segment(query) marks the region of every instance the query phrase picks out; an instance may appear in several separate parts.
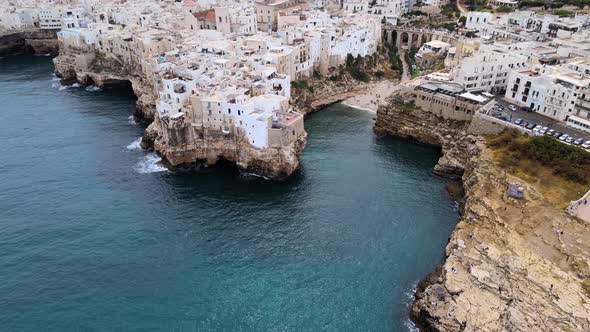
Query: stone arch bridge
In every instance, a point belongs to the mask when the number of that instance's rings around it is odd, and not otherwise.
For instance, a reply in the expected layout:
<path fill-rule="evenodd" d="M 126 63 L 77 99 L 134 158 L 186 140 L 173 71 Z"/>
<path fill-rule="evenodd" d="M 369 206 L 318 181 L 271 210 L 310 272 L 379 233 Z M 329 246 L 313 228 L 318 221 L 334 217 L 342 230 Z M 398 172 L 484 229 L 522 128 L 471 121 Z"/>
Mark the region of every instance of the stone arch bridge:
<path fill-rule="evenodd" d="M 410 50 L 412 47 L 419 48 L 424 44 L 430 41 L 437 40 L 449 43 L 452 46 L 457 46 L 460 41 L 460 37 L 451 33 L 446 30 L 440 30 L 421 28 L 402 26 L 396 26 L 388 25 L 383 27 L 383 42 L 388 45 L 395 45 L 398 50 Z"/>

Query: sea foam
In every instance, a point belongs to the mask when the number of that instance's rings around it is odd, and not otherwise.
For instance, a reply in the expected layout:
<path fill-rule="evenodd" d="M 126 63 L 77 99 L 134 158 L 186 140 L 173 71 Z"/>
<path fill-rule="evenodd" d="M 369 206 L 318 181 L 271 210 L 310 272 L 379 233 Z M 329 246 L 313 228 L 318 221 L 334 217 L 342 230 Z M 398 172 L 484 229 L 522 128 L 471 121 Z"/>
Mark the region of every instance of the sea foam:
<path fill-rule="evenodd" d="M 128 146 L 127 144 L 127 149 L 132 150 L 142 150 L 141 143 L 142 138 L 140 136 L 139 138 L 135 140 L 131 143 Z"/>
<path fill-rule="evenodd" d="M 132 115 L 131 114 L 128 118 L 128 123 L 134 125 L 138 124 L 138 122 L 136 122 L 134 116 Z"/>
<path fill-rule="evenodd" d="M 168 169 L 159 164 L 161 162 L 162 158 L 155 153 L 150 153 L 142 158 L 142 160 L 135 165 L 134 168 L 137 172 L 143 174 L 159 172 L 164 172 Z"/>
<path fill-rule="evenodd" d="M 90 85 L 85 88 L 85 90 L 90 92 L 101 91 L 101 88 L 98 87 L 94 85 Z"/>
<path fill-rule="evenodd" d="M 67 86 L 69 85 L 64 85 L 59 87 L 60 92 L 61 91 L 73 88 L 80 88 L 82 85 L 78 83 L 74 83 L 74 84 Z"/>

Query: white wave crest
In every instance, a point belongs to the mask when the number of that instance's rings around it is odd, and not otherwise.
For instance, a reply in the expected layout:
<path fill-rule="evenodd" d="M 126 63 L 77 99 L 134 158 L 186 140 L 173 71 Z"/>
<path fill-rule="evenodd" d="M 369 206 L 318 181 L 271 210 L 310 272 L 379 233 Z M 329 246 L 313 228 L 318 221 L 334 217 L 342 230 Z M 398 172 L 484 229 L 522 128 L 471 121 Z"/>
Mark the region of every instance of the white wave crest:
<path fill-rule="evenodd" d="M 412 322 L 409 318 L 404 321 L 403 325 L 406 327 L 407 331 L 414 332 L 418 332 L 420 331 L 417 326 L 416 326 L 414 322 Z"/>
<path fill-rule="evenodd" d="M 135 120 L 134 116 L 132 115 L 131 114 L 128 118 L 128 123 L 134 125 L 138 124 Z"/>
<path fill-rule="evenodd" d="M 135 140 L 127 146 L 127 149 L 132 150 L 142 150 L 141 143 L 142 138 L 140 136 L 139 138 Z"/>
<path fill-rule="evenodd" d="M 81 84 L 77 83 L 74 83 L 74 84 L 67 86 L 69 85 L 63 85 L 59 87 L 60 92 L 61 91 L 73 88 L 77 88 L 81 87 Z"/>
<path fill-rule="evenodd" d="M 90 85 L 85 88 L 85 90 L 90 92 L 101 91 L 101 88 L 98 87 L 94 85 Z"/>
<path fill-rule="evenodd" d="M 240 175 L 243 177 L 248 178 L 261 178 L 265 180 L 269 180 L 271 179 L 265 176 L 253 173 L 242 171 L 240 171 Z"/>
<path fill-rule="evenodd" d="M 137 172 L 143 174 L 159 172 L 164 172 L 168 169 L 159 164 L 162 158 L 155 153 L 150 153 L 142 158 L 142 160 L 135 165 L 134 168 Z"/>

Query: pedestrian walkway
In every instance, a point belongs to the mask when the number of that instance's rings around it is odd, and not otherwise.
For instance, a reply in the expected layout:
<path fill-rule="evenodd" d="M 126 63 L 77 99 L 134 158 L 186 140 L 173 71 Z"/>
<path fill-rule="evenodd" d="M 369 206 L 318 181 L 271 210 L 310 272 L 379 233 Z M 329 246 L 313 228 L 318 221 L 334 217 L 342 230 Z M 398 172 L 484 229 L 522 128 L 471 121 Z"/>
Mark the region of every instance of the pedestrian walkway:
<path fill-rule="evenodd" d="M 399 54 L 402 64 L 403 71 L 401 79 L 401 82 L 405 82 L 410 81 L 411 78 L 410 73 L 410 67 L 406 60 L 405 55 L 405 51 L 402 51 L 400 50 Z"/>

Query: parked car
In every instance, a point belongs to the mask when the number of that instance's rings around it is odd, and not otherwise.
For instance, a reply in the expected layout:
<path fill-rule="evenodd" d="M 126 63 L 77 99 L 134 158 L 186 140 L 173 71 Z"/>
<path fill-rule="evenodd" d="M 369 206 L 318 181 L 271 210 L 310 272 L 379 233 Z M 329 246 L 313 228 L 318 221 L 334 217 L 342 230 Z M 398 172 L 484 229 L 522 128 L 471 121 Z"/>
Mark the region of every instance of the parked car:
<path fill-rule="evenodd" d="M 509 105 L 509 109 L 512 111 L 516 111 L 517 109 L 517 107 L 513 105 Z"/>
<path fill-rule="evenodd" d="M 560 142 L 561 141 L 565 141 L 569 136 L 570 135 L 564 134 L 563 135 L 559 137 Z"/>
<path fill-rule="evenodd" d="M 519 125 L 524 121 L 520 118 L 519 118 L 515 120 L 514 123 L 514 124 Z"/>
<path fill-rule="evenodd" d="M 530 112 L 534 111 L 529 107 L 521 107 L 522 112 L 523 111 Z"/>
<path fill-rule="evenodd" d="M 526 127 L 526 129 L 533 130 L 531 129 L 535 128 L 536 124 L 532 123 L 529 123 Z"/>
<path fill-rule="evenodd" d="M 541 131 L 540 130 L 544 127 L 540 126 L 542 125 L 538 125 L 534 127 L 533 132 L 537 133 Z"/>
<path fill-rule="evenodd" d="M 526 127 L 529 123 L 526 121 L 522 121 L 520 124 L 521 127 Z"/>
<path fill-rule="evenodd" d="M 569 136 L 568 136 L 565 141 L 565 142 L 569 143 L 573 143 L 574 139 L 573 137 Z"/>
<path fill-rule="evenodd" d="M 579 138 L 575 140 L 574 140 L 573 144 L 578 145 L 580 145 L 584 142 L 583 139 Z"/>
<path fill-rule="evenodd" d="M 590 141 L 586 141 L 586 142 L 582 144 L 582 147 L 586 149 L 589 149 L 590 147 Z"/>
<path fill-rule="evenodd" d="M 496 104 L 496 106 L 499 110 L 503 110 L 506 108 L 504 106 L 500 104 Z"/>
<path fill-rule="evenodd" d="M 558 138 L 560 138 L 562 135 L 563 134 L 559 132 L 555 132 L 553 135 L 553 137 Z"/>
<path fill-rule="evenodd" d="M 553 136 L 555 134 L 555 130 L 551 129 L 549 129 L 545 134 L 549 136 Z"/>

